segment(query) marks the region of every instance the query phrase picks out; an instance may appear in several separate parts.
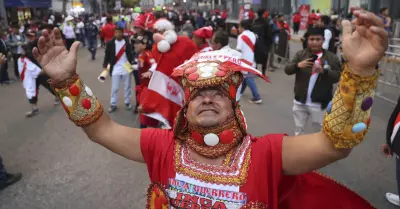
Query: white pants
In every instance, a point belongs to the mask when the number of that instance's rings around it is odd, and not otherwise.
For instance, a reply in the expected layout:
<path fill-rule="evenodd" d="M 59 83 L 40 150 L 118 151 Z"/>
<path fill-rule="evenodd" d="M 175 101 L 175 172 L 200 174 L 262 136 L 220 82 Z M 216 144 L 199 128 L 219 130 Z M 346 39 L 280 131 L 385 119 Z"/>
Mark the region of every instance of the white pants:
<path fill-rule="evenodd" d="M 124 90 L 125 104 L 130 104 L 131 102 L 132 89 L 131 88 L 131 74 L 127 74 L 123 75 L 114 75 L 111 77 L 112 79 L 111 102 L 110 100 L 111 106 L 117 106 L 118 96 L 118 92 L 120 87 L 120 83 L 123 82 L 124 86 Z"/>
<path fill-rule="evenodd" d="M 324 114 L 325 111 L 323 109 L 322 111 L 320 107 L 315 107 L 304 105 L 294 104 L 293 107 L 293 113 L 296 130 L 295 128 L 295 134 L 296 136 L 304 133 L 304 129 L 307 123 L 309 117 L 311 114 L 312 124 L 314 132 L 319 132 L 322 130 L 322 126 Z"/>

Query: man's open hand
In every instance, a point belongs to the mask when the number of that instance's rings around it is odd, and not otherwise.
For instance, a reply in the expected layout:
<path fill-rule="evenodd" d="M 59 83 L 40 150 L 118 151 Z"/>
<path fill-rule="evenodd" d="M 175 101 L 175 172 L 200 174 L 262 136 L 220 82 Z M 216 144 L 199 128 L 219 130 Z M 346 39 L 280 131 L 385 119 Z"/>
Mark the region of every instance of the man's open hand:
<path fill-rule="evenodd" d="M 77 53 L 79 48 L 80 42 L 74 42 L 69 52 L 65 47 L 62 39 L 60 30 L 56 27 L 51 34 L 46 30 L 43 31 L 43 35 L 39 38 L 38 47 L 33 49 L 33 54 L 35 58 L 40 64 L 44 72 L 49 76 L 57 81 L 62 81 L 69 78 L 74 75 L 76 71 L 77 61 Z"/>
<path fill-rule="evenodd" d="M 362 10 L 355 10 L 354 14 L 356 18 L 351 23 L 347 20 L 342 21 L 343 33 L 343 45 L 342 45 L 344 56 L 348 63 L 348 67 L 355 73 L 364 76 L 371 75 L 374 73 L 375 67 L 384 54 L 388 46 L 388 33 L 385 31 L 382 19 L 370 12 Z"/>

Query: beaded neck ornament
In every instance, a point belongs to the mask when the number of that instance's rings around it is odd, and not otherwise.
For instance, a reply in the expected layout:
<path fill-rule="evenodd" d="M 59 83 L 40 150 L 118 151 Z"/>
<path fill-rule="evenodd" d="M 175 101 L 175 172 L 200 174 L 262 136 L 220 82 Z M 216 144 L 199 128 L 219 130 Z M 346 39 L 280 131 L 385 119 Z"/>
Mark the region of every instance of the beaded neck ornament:
<path fill-rule="evenodd" d="M 247 127 L 244 116 L 240 109 L 239 103 L 236 99 L 238 89 L 243 81 L 243 72 L 253 73 L 261 77 L 268 82 L 270 81 L 258 71 L 250 66 L 248 62 L 237 57 L 232 56 L 225 51 L 214 51 L 195 54 L 191 59 L 174 69 L 173 76 L 182 77 L 181 81 L 185 92 L 185 104 L 179 112 L 175 123 L 174 130 L 175 137 L 186 143 L 192 149 L 201 155 L 210 158 L 216 158 L 225 155 L 237 146 L 247 134 Z M 185 114 L 189 103 L 200 90 L 206 88 L 210 87 L 218 89 L 225 94 L 231 99 L 234 110 L 234 116 L 222 124 L 215 127 L 207 128 L 193 126 L 188 123 L 185 117 Z"/>

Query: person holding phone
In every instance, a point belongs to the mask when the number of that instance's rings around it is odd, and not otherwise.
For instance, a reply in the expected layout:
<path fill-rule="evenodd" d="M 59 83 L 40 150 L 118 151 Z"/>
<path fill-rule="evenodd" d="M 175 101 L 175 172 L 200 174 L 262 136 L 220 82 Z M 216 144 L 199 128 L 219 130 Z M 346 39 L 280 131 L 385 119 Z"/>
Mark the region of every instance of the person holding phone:
<path fill-rule="evenodd" d="M 304 133 L 304 129 L 308 119 L 311 115 L 314 131 L 321 131 L 324 112 L 333 96 L 333 84 L 338 82 L 340 77 L 341 65 L 337 56 L 329 51 L 323 49 L 324 37 L 324 28 L 310 28 L 307 42 L 308 44 L 307 48 L 298 52 L 295 56 L 292 61 L 287 64 L 285 68 L 285 73 L 289 75 L 296 75 L 294 90 L 295 96 L 294 100 L 293 113 L 295 124 L 295 135 L 299 135 Z"/>

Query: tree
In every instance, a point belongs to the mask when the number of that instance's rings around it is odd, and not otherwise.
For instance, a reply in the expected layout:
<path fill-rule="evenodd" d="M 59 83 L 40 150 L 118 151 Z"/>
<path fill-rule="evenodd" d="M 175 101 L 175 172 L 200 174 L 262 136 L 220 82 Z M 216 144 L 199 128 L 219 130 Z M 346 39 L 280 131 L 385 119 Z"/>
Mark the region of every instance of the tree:
<path fill-rule="evenodd" d="M 127 8 L 133 8 L 139 4 L 140 2 L 140 0 L 121 0 L 122 6 L 122 7 Z"/>

